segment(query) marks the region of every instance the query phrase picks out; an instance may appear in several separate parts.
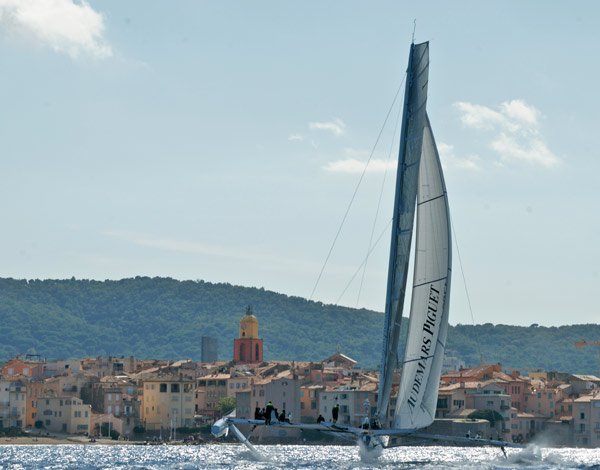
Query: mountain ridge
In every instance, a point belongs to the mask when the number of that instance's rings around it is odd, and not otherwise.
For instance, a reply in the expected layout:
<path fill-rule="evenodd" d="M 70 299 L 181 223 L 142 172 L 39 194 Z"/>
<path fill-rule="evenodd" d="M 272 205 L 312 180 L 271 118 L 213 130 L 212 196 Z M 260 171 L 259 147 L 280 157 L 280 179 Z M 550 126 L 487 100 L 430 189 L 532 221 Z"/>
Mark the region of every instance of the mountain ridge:
<path fill-rule="evenodd" d="M 380 312 L 325 304 L 258 288 L 200 281 L 181 281 L 170 278 L 138 276 L 134 278 L 100 281 L 79 279 L 19 280 L 0 277 L 0 361 L 23 353 L 40 354 L 52 359 L 61 359 L 103 355 L 132 355 L 147 358 L 200 360 L 201 336 L 212 336 L 219 340 L 219 360 L 230 360 L 233 355 L 233 339 L 237 337 L 239 321 L 248 305 L 252 305 L 259 320 L 259 336 L 264 339 L 264 360 L 319 361 L 333 354 L 339 344 L 343 353 L 358 361 L 361 367 L 376 368 L 380 361 L 384 315 Z M 573 342 L 582 340 L 597 341 L 600 337 L 600 325 L 593 324 L 550 327 L 532 325 L 527 327 L 485 323 L 481 325 L 457 325 L 449 327 L 447 349 L 471 366 L 478 365 L 483 354 L 486 363 L 501 363 L 504 368 L 541 368 L 573 373 L 598 375 L 598 354 L 593 346 L 576 351 Z M 403 324 L 403 337 L 408 326 L 406 320 Z"/>

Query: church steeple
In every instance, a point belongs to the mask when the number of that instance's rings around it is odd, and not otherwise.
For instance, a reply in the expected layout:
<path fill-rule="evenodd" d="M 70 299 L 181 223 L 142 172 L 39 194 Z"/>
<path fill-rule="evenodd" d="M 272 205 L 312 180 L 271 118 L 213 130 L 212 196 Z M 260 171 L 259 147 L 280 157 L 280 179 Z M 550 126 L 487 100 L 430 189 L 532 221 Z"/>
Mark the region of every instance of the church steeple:
<path fill-rule="evenodd" d="M 246 313 L 240 322 L 239 331 L 239 338 L 258 339 L 258 322 L 257 317 L 253 315 L 251 306 L 248 306 L 246 312 Z"/>
<path fill-rule="evenodd" d="M 248 306 L 245 314 L 242 318 L 239 325 L 239 338 L 234 339 L 234 361 L 239 364 L 260 363 L 263 361 L 263 340 L 258 337 L 258 321 L 256 317 L 252 312 L 252 307 Z"/>

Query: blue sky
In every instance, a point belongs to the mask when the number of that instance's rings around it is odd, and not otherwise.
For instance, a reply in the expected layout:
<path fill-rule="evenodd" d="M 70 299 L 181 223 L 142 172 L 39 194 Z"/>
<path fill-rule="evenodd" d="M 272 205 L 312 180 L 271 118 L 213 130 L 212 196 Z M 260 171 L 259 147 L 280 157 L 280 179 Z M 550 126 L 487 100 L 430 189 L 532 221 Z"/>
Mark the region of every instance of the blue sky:
<path fill-rule="evenodd" d="M 116 279 L 140 275 L 195 279 L 258 287 L 308 298 L 403 76 L 416 17 L 416 42 L 430 40 L 429 114 L 444 165 L 453 223 L 475 322 L 554 325 L 597 322 L 599 277 L 598 154 L 595 139 L 599 130 L 597 78 L 600 74 L 597 2 L 319 2 L 160 2 L 0 0 L 0 210 L 3 222 L 0 237 L 0 277 Z M 386 231 L 369 259 L 360 290 L 361 271 L 339 299 L 367 253 L 370 236 L 383 233 L 391 215 L 393 170 L 386 175 L 380 212 L 372 230 L 385 171 L 396 157 L 394 108 L 345 225 L 312 299 L 382 311 L 384 303 L 389 237 Z M 472 323 L 456 247 L 450 323 Z"/>

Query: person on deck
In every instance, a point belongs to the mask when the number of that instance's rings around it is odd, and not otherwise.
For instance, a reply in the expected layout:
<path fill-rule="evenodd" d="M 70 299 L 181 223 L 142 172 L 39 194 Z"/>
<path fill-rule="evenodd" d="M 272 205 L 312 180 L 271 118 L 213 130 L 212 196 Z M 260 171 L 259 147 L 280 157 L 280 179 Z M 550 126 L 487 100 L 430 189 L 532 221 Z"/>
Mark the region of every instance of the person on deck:
<path fill-rule="evenodd" d="M 317 424 L 319 424 L 324 421 L 325 421 L 324 417 L 320 414 L 317 419 Z"/>
<path fill-rule="evenodd" d="M 286 413 L 284 408 L 279 416 L 279 422 L 283 423 L 286 422 Z"/>
<path fill-rule="evenodd" d="M 336 423 L 338 418 L 339 412 L 339 404 L 336 403 L 333 408 L 332 411 L 332 418 L 333 423 Z"/>
<path fill-rule="evenodd" d="M 271 423 L 271 416 L 274 409 L 272 404 L 270 400 L 267 404 L 265 412 L 265 423 L 266 425 L 270 425 Z"/>
<path fill-rule="evenodd" d="M 254 419 L 256 420 L 260 420 L 261 418 L 261 412 L 259 407 L 256 407 L 254 415 Z"/>

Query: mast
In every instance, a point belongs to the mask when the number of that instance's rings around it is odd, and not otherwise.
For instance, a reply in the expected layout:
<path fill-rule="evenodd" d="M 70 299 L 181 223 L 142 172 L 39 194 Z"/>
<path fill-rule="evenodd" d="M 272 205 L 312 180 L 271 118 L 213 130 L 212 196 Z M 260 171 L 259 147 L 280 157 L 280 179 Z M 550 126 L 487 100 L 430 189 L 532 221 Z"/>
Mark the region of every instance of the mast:
<path fill-rule="evenodd" d="M 426 119 L 425 111 L 427 96 L 429 53 L 428 42 L 420 44 L 411 44 L 407 72 L 398 164 L 391 239 L 386 300 L 384 333 L 378 402 L 376 417 L 385 427 L 387 419 L 388 408 L 394 372 L 398 364 L 398 347 L 403 305 L 406 289 L 409 257 L 413 230 L 418 177 L 423 135 Z"/>

